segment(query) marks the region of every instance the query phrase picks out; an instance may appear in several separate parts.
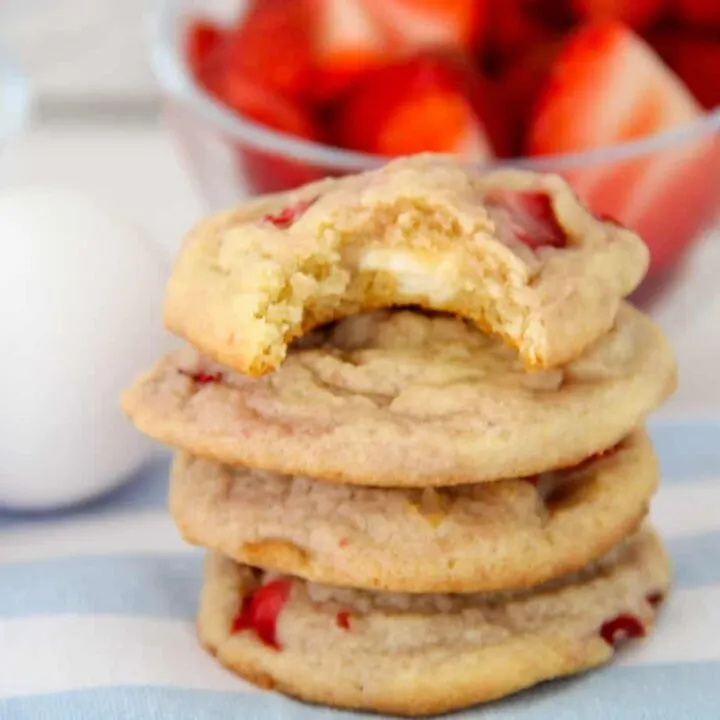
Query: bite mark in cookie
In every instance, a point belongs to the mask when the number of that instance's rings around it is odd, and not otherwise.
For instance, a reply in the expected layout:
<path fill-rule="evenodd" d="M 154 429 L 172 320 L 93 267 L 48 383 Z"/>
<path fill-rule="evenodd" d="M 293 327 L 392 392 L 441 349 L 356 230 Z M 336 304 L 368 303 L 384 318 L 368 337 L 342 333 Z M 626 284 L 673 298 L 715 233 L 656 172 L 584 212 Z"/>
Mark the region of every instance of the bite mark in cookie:
<path fill-rule="evenodd" d="M 446 158 L 423 156 L 393 161 L 380 170 L 314 184 L 291 193 L 269 196 L 204 221 L 191 232 L 181 251 L 168 286 L 165 310 L 166 325 L 217 361 L 246 374 L 261 375 L 281 365 L 290 342 L 315 327 L 362 311 L 384 307 L 414 305 L 461 316 L 518 348 L 523 363 L 530 368 L 553 368 L 575 357 L 611 327 L 622 298 L 634 290 L 647 270 L 648 251 L 632 231 L 600 220 L 587 211 L 560 177 L 513 170 L 480 175 Z"/>

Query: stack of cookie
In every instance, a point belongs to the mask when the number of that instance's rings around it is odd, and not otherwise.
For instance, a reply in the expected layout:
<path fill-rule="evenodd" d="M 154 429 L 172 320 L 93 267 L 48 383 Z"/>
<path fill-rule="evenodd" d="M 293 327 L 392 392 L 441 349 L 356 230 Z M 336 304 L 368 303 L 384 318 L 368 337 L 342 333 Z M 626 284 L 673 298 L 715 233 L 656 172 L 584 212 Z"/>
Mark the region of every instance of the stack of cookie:
<path fill-rule="evenodd" d="M 675 387 L 675 359 L 663 336 L 648 318 L 623 301 L 647 272 L 647 250 L 634 233 L 587 213 L 561 178 L 522 172 L 472 173 L 444 158 L 423 156 L 393 162 L 379 170 L 261 199 L 198 224 L 183 245 L 166 293 L 166 325 L 191 345 L 164 358 L 125 393 L 122 406 L 142 432 L 179 449 L 171 474 L 171 511 L 184 538 L 210 549 L 199 611 L 199 639 L 222 663 L 250 681 L 314 702 L 409 715 L 437 713 L 496 698 L 547 679 L 585 670 L 608 660 L 621 638 L 642 636 L 650 629 L 670 583 L 669 563 L 655 534 L 643 521 L 658 480 L 658 467 L 642 422 Z"/>

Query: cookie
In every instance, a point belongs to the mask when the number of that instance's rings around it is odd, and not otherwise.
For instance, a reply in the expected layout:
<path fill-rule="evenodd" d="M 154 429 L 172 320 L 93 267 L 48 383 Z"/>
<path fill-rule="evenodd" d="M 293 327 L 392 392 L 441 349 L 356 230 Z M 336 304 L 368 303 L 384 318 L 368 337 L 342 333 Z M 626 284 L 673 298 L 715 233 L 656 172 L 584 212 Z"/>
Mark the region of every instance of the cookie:
<path fill-rule="evenodd" d="M 441 489 L 409 490 L 354 487 L 224 465 L 180 454 L 173 467 L 170 495 L 170 510 L 184 538 L 247 564 L 299 576 L 314 582 L 399 592 L 482 592 L 529 587 L 580 569 L 638 529 L 658 481 L 658 468 L 649 438 L 639 430 L 610 452 L 572 469 L 548 473 L 531 478 Z"/>
<path fill-rule="evenodd" d="M 517 347 L 525 365 L 532 368 L 554 367 L 571 360 L 611 327 L 622 298 L 635 289 L 647 270 L 649 253 L 637 234 L 610 221 L 600 220 L 584 208 L 563 178 L 524 171 L 505 171 L 482 175 L 446 157 L 424 155 L 395 161 L 376 171 L 318 182 L 290 193 L 268 196 L 205 220 L 191 230 L 182 247 L 167 288 L 165 319 L 167 327 L 219 362 L 246 374 L 258 375 L 276 368 L 284 359 L 289 341 L 324 323 L 372 309 L 413 305 L 463 316 Z"/>
<path fill-rule="evenodd" d="M 548 679 L 581 672 L 610 660 L 623 636 L 637 637 L 650 631 L 670 580 L 670 565 L 658 539 L 646 529 L 582 572 L 530 591 L 518 593 L 461 595 L 411 595 L 340 589 L 281 576 L 270 576 L 219 555 L 208 556 L 198 620 L 199 640 L 228 668 L 261 687 L 276 689 L 307 701 L 334 706 L 416 716 L 445 712 L 496 699 Z"/>
<path fill-rule="evenodd" d="M 552 371 L 526 373 L 513 350 L 467 323 L 445 316 L 431 316 L 409 311 L 380 311 L 347 319 L 302 341 L 276 372 L 257 379 L 229 371 L 187 347 L 164 358 L 123 395 L 123 408 L 141 431 L 165 443 L 220 462 L 361 485 L 401 487 L 460 484 L 521 477 L 577 463 L 625 438 L 674 389 L 676 369 L 673 355 L 661 331 L 641 313 L 625 304 L 619 311 L 616 326 L 574 363 Z"/>

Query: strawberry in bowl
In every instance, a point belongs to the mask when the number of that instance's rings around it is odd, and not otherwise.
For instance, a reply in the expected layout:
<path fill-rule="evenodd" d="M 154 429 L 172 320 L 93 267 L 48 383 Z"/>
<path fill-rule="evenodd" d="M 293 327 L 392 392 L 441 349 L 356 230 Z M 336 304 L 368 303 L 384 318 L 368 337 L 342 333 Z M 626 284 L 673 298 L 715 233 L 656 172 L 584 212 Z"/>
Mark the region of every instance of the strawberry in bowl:
<path fill-rule="evenodd" d="M 720 198 L 720 22 L 715 1 L 690 0 L 504 0 L 248 0 L 220 17 L 212 0 L 159 0 L 153 19 L 153 61 L 168 98 L 168 113 L 209 202 L 216 207 L 234 204 L 242 194 L 287 190 L 317 178 L 365 170 L 396 156 L 428 151 L 457 154 L 482 167 L 516 166 L 564 175 L 594 212 L 639 231 L 651 248 L 651 275 L 663 276 L 719 217 Z"/>

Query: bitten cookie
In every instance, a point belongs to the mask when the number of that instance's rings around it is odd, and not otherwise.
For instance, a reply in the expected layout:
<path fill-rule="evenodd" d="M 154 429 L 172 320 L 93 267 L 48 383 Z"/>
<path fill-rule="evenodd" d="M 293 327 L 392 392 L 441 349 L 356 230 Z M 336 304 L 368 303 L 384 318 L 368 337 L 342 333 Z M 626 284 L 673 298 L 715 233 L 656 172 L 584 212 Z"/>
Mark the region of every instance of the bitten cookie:
<path fill-rule="evenodd" d="M 165 319 L 167 327 L 217 361 L 246 374 L 259 375 L 280 366 L 290 341 L 321 324 L 367 310 L 400 305 L 416 305 L 465 317 L 517 347 L 528 368 L 551 368 L 571 360 L 612 326 L 622 298 L 634 290 L 647 271 L 649 252 L 636 234 L 610 221 L 600 220 L 587 211 L 561 177 L 518 171 L 479 174 L 446 157 L 423 155 L 392 162 L 377 171 L 312 184 L 290 193 L 265 197 L 200 222 L 187 236 L 167 288 Z"/>
<path fill-rule="evenodd" d="M 273 688 L 311 702 L 404 715 L 424 715 L 445 712 L 498 698 L 548 679 L 578 673 L 609 660 L 621 638 L 642 636 L 652 628 L 658 606 L 668 589 L 671 575 L 667 558 L 655 534 L 645 530 L 581 573 L 528 592 L 486 595 L 413 595 L 374 593 L 321 586 L 283 576 L 269 576 L 215 554 L 208 557 L 198 621 L 199 639 L 224 665 L 263 688 Z"/>
<path fill-rule="evenodd" d="M 137 381 L 123 397 L 123 408 L 143 433 L 196 455 L 227 463 L 360 485 L 402 487 L 471 483 L 521 477 L 575 464 L 623 440 L 675 389 L 675 357 L 660 330 L 646 317 L 628 305 L 622 305 L 615 326 L 577 360 L 561 369 L 527 373 L 511 349 L 467 323 L 453 318 L 406 311 L 383 311 L 352 317 L 310 337 L 294 349 L 278 371 L 257 379 L 226 370 L 188 347 L 166 357 Z"/>
<path fill-rule="evenodd" d="M 658 469 L 649 438 L 639 431 L 602 457 L 591 459 L 577 467 L 524 479 L 442 489 L 413 490 L 362 488 L 227 466 L 181 454 L 175 461 L 171 478 L 170 510 L 184 539 L 209 548 L 240 562 L 333 585 L 407 592 L 482 592 L 529 587 L 579 569 L 606 552 L 639 527 L 657 485 Z"/>

